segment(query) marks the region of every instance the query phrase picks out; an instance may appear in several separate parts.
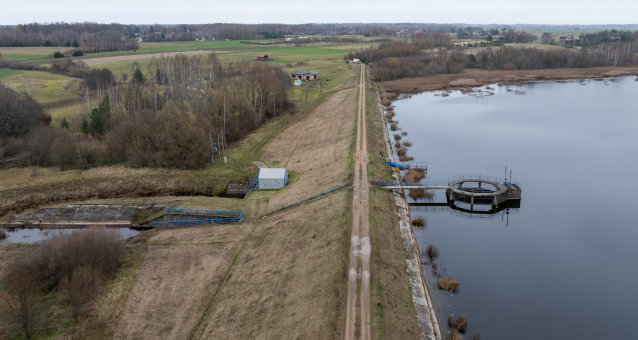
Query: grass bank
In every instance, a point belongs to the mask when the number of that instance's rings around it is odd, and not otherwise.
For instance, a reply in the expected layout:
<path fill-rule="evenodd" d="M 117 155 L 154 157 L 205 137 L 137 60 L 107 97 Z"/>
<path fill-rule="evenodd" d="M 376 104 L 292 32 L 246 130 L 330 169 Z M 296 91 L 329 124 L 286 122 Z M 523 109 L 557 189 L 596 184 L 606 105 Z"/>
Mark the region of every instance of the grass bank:
<path fill-rule="evenodd" d="M 371 262 L 371 309 L 372 334 L 375 339 L 412 339 L 419 338 L 420 332 L 416 317 L 416 312 L 412 300 L 410 284 L 406 269 L 406 259 L 403 241 L 399 228 L 399 221 L 393 196 L 391 192 L 371 186 L 370 195 L 370 234 L 372 247 Z M 367 149 L 369 154 L 368 171 L 369 181 L 391 179 L 391 168 L 385 164 L 385 147 L 381 117 L 378 109 L 375 84 L 369 81 L 366 87 L 366 118 L 368 141 Z M 384 153 L 383 157 L 379 155 L 380 150 Z"/>

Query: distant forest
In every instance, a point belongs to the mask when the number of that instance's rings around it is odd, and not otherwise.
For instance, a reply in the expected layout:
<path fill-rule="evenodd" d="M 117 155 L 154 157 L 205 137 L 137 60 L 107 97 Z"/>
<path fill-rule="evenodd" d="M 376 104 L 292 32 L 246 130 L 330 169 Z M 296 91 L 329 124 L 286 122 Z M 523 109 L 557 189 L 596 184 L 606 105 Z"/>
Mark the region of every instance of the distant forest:
<path fill-rule="evenodd" d="M 458 73 L 465 69 L 509 70 L 563 68 L 581 68 L 603 66 L 626 66 L 638 64 L 638 32 L 612 30 L 588 34 L 581 34 L 578 42 L 579 48 L 558 48 L 548 49 L 512 47 L 500 44 L 495 47 L 488 44 L 478 49 L 468 50 L 461 44 L 451 43 L 451 37 L 446 34 L 418 34 L 410 41 L 385 41 L 377 47 L 348 54 L 347 59 L 357 58 L 367 63 L 372 63 L 372 73 L 377 81 L 386 81 L 409 77 L 421 77 L 434 74 Z M 507 31 L 502 35 L 517 42 L 527 42 L 527 34 L 523 32 Z"/>
<path fill-rule="evenodd" d="M 573 31 L 586 30 L 638 30 L 638 25 L 568 26 L 530 25 L 512 27 L 508 25 L 483 25 L 410 23 L 330 24 L 301 24 L 297 25 L 277 24 L 229 24 L 221 23 L 189 25 L 185 24 L 175 25 L 137 25 L 86 23 L 60 23 L 42 24 L 34 23 L 0 26 L 0 47 L 41 46 L 62 46 L 80 48 L 85 52 L 96 52 L 122 50 L 133 50 L 139 48 L 136 41 L 183 41 L 199 39 L 214 40 L 235 40 L 278 39 L 292 35 L 360 35 L 368 37 L 410 36 L 416 33 L 454 33 L 459 38 L 484 38 L 488 36 L 502 34 L 506 42 L 514 41 L 523 42 L 529 41 L 533 36 L 522 32 L 529 30 L 569 30 Z M 517 36 L 510 35 L 518 30 Z"/>

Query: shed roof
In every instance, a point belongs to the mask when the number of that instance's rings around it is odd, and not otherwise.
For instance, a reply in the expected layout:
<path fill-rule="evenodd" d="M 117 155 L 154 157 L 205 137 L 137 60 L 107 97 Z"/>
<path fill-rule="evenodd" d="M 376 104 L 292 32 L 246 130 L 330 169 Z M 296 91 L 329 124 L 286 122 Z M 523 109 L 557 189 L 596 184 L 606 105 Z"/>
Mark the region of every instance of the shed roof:
<path fill-rule="evenodd" d="M 313 71 L 307 70 L 300 70 L 292 73 L 292 75 L 304 75 L 308 74 L 313 75 L 318 75 L 319 73 Z"/>
<path fill-rule="evenodd" d="M 259 175 L 259 179 L 268 178 L 282 179 L 286 177 L 286 168 L 260 168 Z"/>

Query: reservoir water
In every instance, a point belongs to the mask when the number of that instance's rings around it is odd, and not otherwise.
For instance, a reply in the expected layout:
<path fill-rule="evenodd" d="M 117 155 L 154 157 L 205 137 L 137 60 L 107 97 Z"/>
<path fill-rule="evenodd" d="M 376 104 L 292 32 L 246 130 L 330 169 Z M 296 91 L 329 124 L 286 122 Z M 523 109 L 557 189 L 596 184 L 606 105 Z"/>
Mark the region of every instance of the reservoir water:
<path fill-rule="evenodd" d="M 460 282 L 459 290 L 454 294 L 438 291 L 431 267 L 426 264 L 423 269 L 440 319 L 444 325 L 448 314 L 465 315 L 468 319 L 467 339 L 479 331 L 482 339 L 626 339 L 638 337 L 638 220 L 638 83 L 633 76 L 612 79 L 553 82 L 535 82 L 516 85 L 492 85 L 481 87 L 481 92 L 466 94 L 459 92 L 426 92 L 393 102 L 399 127 L 408 134 L 402 139 L 414 143 L 407 152 L 417 160 L 428 162 L 428 179 L 443 180 L 461 174 L 478 174 L 503 177 L 505 165 L 522 186 L 521 207 L 486 218 L 474 218 L 453 213 L 448 207 L 412 207 L 411 218 L 426 217 L 427 227 L 414 229 L 422 254 L 430 242 L 438 247 L 440 255 L 436 260 L 441 275 L 450 275 Z M 435 201 L 445 202 L 445 196 L 437 192 Z"/>

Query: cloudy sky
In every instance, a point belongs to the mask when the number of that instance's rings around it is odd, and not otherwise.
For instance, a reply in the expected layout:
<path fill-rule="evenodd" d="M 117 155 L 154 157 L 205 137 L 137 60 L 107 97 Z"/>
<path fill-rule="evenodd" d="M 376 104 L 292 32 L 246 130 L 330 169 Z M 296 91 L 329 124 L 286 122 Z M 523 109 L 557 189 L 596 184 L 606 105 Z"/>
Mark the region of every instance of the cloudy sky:
<path fill-rule="evenodd" d="M 117 22 L 126 24 L 179 23 L 203 23 L 228 22 L 237 23 L 310 23 L 397 22 L 458 23 L 481 24 L 497 23 L 504 24 L 528 23 L 545 24 L 638 24 L 638 1 L 634 0 L 467 0 L 308 0 L 193 0 L 189 1 L 141 0 L 30 0 L 22 1 L 0 0 L 0 25 L 34 22 L 53 22 L 57 21 L 74 22 L 90 21 L 104 23 Z"/>

